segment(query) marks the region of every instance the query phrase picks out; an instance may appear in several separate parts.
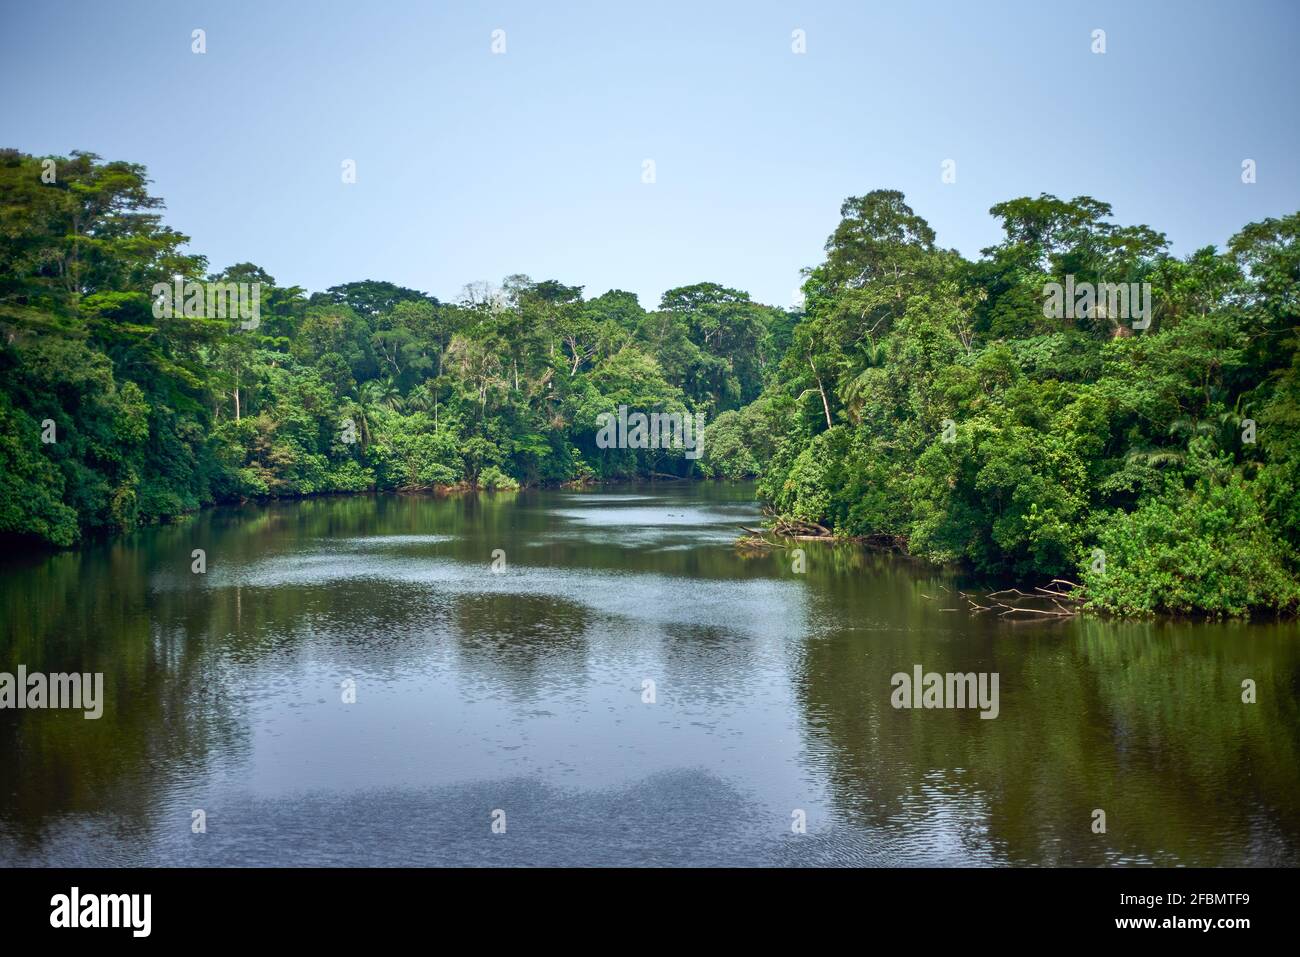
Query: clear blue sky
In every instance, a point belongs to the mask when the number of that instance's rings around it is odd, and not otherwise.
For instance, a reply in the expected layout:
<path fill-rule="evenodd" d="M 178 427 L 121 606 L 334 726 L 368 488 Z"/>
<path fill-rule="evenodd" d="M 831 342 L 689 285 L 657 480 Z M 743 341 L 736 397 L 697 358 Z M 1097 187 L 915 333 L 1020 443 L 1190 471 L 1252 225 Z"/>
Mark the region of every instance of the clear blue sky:
<path fill-rule="evenodd" d="M 147 165 L 168 219 L 216 269 L 246 259 L 313 291 L 348 280 L 385 279 L 452 298 L 464 283 L 519 272 L 585 286 L 588 296 L 623 287 L 653 308 L 666 288 L 708 279 L 748 290 L 761 301 L 789 305 L 803 266 L 816 264 L 844 197 L 880 188 L 900 188 L 947 245 L 972 256 L 999 237 L 987 208 L 1014 195 L 1090 195 L 1113 204 L 1118 222 L 1144 222 L 1167 233 L 1177 254 L 1226 239 L 1245 222 L 1300 210 L 1300 116 L 1296 63 L 1300 2 L 756 2 L 542 3 L 398 2 L 0 2 L 0 144 L 40 155 L 82 149 Z M 1258 183 L 1242 185 L 1239 166 L 1246 157 L 1258 161 Z M 340 183 L 343 159 L 357 161 L 357 184 Z M 207 54 L 190 52 L 194 28 L 207 30 Z M 791 30 L 806 30 L 807 54 L 791 53 Z M 1089 51 L 1094 28 L 1106 30 L 1107 53 Z M 957 163 L 957 183 L 940 183 L 940 163 Z M 494 29 L 506 30 L 507 53 L 491 54 Z M 656 162 L 656 184 L 641 183 L 646 158 Z"/>

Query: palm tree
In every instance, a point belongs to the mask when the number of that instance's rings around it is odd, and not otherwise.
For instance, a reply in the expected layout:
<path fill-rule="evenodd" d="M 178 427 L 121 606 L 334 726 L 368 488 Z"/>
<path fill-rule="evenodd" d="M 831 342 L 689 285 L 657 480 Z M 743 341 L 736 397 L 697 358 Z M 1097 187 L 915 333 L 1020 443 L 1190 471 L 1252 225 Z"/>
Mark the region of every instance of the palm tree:
<path fill-rule="evenodd" d="M 1130 448 L 1125 457 L 1127 462 L 1136 462 L 1157 468 L 1162 468 L 1166 466 L 1183 464 L 1186 459 L 1186 452 L 1173 448 L 1159 448 L 1151 446 Z"/>
<path fill-rule="evenodd" d="M 391 394 L 389 390 L 390 383 L 384 383 L 377 380 L 369 380 L 358 389 L 358 415 L 361 427 L 363 448 L 371 443 L 372 437 L 372 425 L 380 408 L 390 408 Z"/>
<path fill-rule="evenodd" d="M 1235 460 L 1236 454 L 1233 438 L 1240 423 L 1240 416 L 1235 412 L 1225 412 L 1202 419 L 1193 416 L 1184 416 L 1174 420 L 1167 431 L 1170 436 L 1187 436 L 1186 448 L 1176 448 L 1148 446 L 1131 448 L 1126 455 L 1126 461 L 1136 461 L 1153 467 L 1178 466 L 1186 464 L 1194 441 L 1198 438 L 1206 438 L 1214 449 L 1230 453 Z M 1209 477 L 1217 481 L 1226 475 L 1223 469 L 1216 467 L 1209 472 Z"/>
<path fill-rule="evenodd" d="M 406 407 L 411 410 L 427 412 L 433 408 L 435 403 L 435 398 L 427 383 L 421 383 L 411 389 L 406 398 Z"/>
<path fill-rule="evenodd" d="M 1217 447 L 1224 450 L 1232 449 L 1233 442 L 1232 437 L 1237 429 L 1240 418 L 1235 412 L 1224 412 L 1205 419 L 1199 419 L 1193 416 L 1180 417 L 1172 422 L 1169 428 L 1169 435 L 1187 434 L 1189 444 L 1197 436 L 1206 436 L 1212 439 Z"/>
<path fill-rule="evenodd" d="M 384 380 L 382 402 L 386 408 L 398 412 L 404 411 L 405 400 L 394 378 L 390 376 Z"/>
<path fill-rule="evenodd" d="M 843 387 L 842 398 L 845 406 L 854 422 L 860 422 L 862 409 L 866 398 L 865 393 L 871 377 L 870 370 L 884 365 L 888 356 L 885 344 L 874 340 L 869 337 L 859 346 L 866 366 Z M 851 368 L 850 360 L 844 360 L 843 367 Z"/>

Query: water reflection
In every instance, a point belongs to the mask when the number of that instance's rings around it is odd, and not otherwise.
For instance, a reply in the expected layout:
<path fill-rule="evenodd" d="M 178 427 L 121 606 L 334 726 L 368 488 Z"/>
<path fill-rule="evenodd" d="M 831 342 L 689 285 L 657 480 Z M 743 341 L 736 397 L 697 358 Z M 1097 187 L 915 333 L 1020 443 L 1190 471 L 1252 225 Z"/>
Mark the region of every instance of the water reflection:
<path fill-rule="evenodd" d="M 48 557 L 10 556 L 0 568 L 0 671 L 104 671 L 107 701 L 101 721 L 85 721 L 79 712 L 0 711 L 0 863 L 129 864 L 436 863 L 917 864 L 1296 864 L 1300 826 L 1297 626 L 1071 621 L 1020 625 L 952 610 L 943 590 L 958 583 L 906 561 L 849 547 L 807 546 L 807 574 L 794 573 L 789 552 L 737 552 L 737 526 L 758 520 L 749 486 L 671 484 L 589 492 L 551 491 L 476 497 L 352 497 L 212 510 L 186 522 Z M 998 672 L 1000 717 L 981 721 L 977 710 L 894 710 L 889 676 L 917 665 L 938 672 Z M 489 813 L 500 806 L 509 816 L 508 840 L 493 839 Z M 190 832 L 192 809 L 208 811 L 208 834 Z M 191 549 L 206 549 L 208 574 L 191 573 Z M 807 811 L 808 834 L 791 834 L 792 810 Z M 1258 704 L 1241 704 L 1243 679 L 1257 682 Z M 1106 810 L 1107 834 L 1091 832 L 1095 808 Z M 355 681 L 356 704 L 341 701 L 343 680 Z M 656 703 L 643 703 L 644 681 L 654 681 Z M 505 552 L 505 568 L 492 571 L 493 550 Z"/>

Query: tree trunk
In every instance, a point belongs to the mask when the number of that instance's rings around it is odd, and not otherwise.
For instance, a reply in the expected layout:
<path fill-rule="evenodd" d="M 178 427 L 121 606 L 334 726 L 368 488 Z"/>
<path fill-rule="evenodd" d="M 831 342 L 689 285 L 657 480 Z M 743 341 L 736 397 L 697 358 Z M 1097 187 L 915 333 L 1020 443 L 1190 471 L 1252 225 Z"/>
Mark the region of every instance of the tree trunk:
<path fill-rule="evenodd" d="M 809 356 L 809 362 L 813 372 L 822 401 L 827 426 L 829 430 L 833 427 L 826 393 L 820 376 L 812 360 L 811 356 Z"/>

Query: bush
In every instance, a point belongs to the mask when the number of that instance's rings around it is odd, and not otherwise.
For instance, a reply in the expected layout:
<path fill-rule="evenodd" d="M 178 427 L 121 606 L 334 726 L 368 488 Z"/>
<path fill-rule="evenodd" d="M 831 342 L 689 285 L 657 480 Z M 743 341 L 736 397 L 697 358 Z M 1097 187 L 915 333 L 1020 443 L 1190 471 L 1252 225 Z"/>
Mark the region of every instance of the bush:
<path fill-rule="evenodd" d="M 383 471 L 390 487 L 409 488 L 423 488 L 453 484 L 461 479 L 461 459 L 455 436 L 444 429 L 439 432 L 412 433 L 397 431 L 386 437 L 382 445 L 373 446 L 368 452 L 383 463 Z"/>
<path fill-rule="evenodd" d="M 517 491 L 520 487 L 520 483 L 516 480 L 503 472 L 497 466 L 488 466 L 479 473 L 477 487 L 491 491 Z"/>
<path fill-rule="evenodd" d="M 810 445 L 795 458 L 775 495 L 774 503 L 781 513 L 802 521 L 821 523 L 830 520 L 837 487 L 833 478 L 843 458 L 844 429 L 837 428 L 815 436 Z"/>
<path fill-rule="evenodd" d="M 38 451 L 41 426 L 25 413 L 11 409 L 5 396 L 0 392 L 0 533 L 35 536 L 57 545 L 70 546 L 81 537 L 76 510 L 61 501 L 64 486 L 62 474 Z"/>
<path fill-rule="evenodd" d="M 1262 506 L 1245 482 L 1235 475 L 1223 485 L 1202 483 L 1189 495 L 1174 482 L 1164 496 L 1144 501 L 1133 513 L 1114 512 L 1100 525 L 1099 544 L 1104 553 L 1104 570 L 1094 571 L 1091 555 L 1082 563 L 1089 608 L 1127 615 L 1150 615 L 1155 613 L 1202 614 L 1211 617 L 1244 617 L 1253 611 L 1292 612 L 1300 601 L 1300 587 L 1289 573 L 1284 545 L 1269 533 Z"/>
<path fill-rule="evenodd" d="M 373 488 L 375 484 L 375 478 L 373 472 L 354 460 L 348 459 L 331 468 L 328 478 L 329 487 L 332 491 L 347 492 L 363 491 Z"/>

